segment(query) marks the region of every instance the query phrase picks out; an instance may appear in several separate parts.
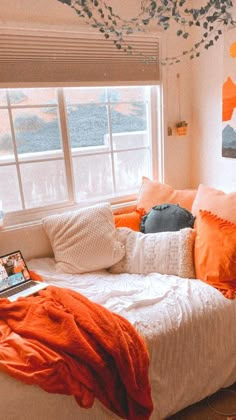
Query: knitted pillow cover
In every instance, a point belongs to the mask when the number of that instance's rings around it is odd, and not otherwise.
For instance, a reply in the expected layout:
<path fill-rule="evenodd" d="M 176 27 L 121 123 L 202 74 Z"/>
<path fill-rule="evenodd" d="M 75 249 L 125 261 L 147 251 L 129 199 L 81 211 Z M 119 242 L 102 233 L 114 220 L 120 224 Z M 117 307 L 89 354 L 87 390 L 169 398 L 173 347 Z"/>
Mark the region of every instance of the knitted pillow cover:
<path fill-rule="evenodd" d="M 125 250 L 124 246 L 118 239 L 117 231 L 114 226 L 113 215 L 110 205 L 106 203 L 99 205 L 90 207 L 71 212 L 50 216 L 43 219 L 42 223 L 51 243 L 57 265 L 57 270 L 67 273 L 81 273 L 93 271 L 106 268 L 118 262 L 124 256 Z"/>
<path fill-rule="evenodd" d="M 194 264 L 193 259 L 193 252 L 195 236 L 195 229 L 187 228 L 174 232 L 166 232 L 145 234 L 140 232 L 136 232 L 126 228 L 118 228 L 118 237 L 125 247 L 125 256 L 117 263 L 110 268 L 110 272 L 115 273 L 146 274 L 153 272 L 163 274 L 176 275 L 180 277 L 189 278 L 195 278 Z"/>

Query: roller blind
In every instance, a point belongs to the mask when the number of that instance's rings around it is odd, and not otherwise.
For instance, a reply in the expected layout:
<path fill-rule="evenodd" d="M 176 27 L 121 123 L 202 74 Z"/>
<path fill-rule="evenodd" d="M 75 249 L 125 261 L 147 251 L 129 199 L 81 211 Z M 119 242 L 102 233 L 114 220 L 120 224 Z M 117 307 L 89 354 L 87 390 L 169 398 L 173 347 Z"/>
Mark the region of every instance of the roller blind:
<path fill-rule="evenodd" d="M 42 30 L 6 29 L 0 31 L 0 85 L 12 87 L 20 83 L 30 85 L 72 85 L 111 84 L 115 83 L 126 84 L 144 83 L 151 84 L 159 83 L 159 69 L 158 60 L 147 63 L 143 57 L 150 56 L 159 57 L 159 38 L 151 36 L 143 35 L 129 37 L 127 43 L 132 46 L 133 53 L 129 55 L 125 52 L 116 48 L 112 40 L 105 40 L 103 35 L 85 32 L 51 31 Z"/>

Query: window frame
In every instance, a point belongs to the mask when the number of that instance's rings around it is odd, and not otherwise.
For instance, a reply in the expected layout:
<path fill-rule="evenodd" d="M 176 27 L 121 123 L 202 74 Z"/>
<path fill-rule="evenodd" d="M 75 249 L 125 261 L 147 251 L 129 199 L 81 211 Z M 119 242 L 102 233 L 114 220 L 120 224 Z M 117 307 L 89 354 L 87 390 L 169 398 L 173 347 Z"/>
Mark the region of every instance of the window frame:
<path fill-rule="evenodd" d="M 66 110 L 66 103 L 63 91 L 64 86 L 56 86 L 57 94 L 58 120 L 62 144 L 62 151 L 52 152 L 54 154 L 58 153 L 62 157 L 49 157 L 36 160 L 36 161 L 59 160 L 64 160 L 65 166 L 65 174 L 68 196 L 68 200 L 61 202 L 57 202 L 49 205 L 14 211 L 4 213 L 4 228 L 13 228 L 19 225 L 24 225 L 33 224 L 48 215 L 73 210 L 95 204 L 102 201 L 109 201 L 113 208 L 121 208 L 133 205 L 136 201 L 137 193 L 129 194 L 120 194 L 106 199 L 100 196 L 86 201 L 77 202 L 75 199 L 75 187 L 74 182 L 72 157 L 74 153 L 79 155 L 92 154 L 96 155 L 103 152 L 98 152 L 91 153 L 88 149 L 85 151 L 79 151 L 77 147 L 75 153 L 70 146 L 69 127 Z M 152 178 L 162 180 L 163 161 L 162 146 L 163 139 L 162 132 L 162 115 L 163 113 L 161 99 L 161 88 L 160 84 L 153 85 L 141 84 L 136 86 L 149 86 L 150 90 L 150 97 L 148 103 L 148 108 L 147 131 L 149 132 L 150 150 L 152 162 Z M 10 105 L 8 96 L 8 111 L 10 119 L 11 131 L 14 137 L 13 141 L 15 162 L 11 163 L 19 169 L 16 141 L 14 134 L 12 111 L 13 108 L 26 108 L 26 106 L 14 105 Z M 116 85 L 112 86 L 106 86 L 107 88 L 116 87 L 125 87 L 125 86 Z M 109 135 L 111 135 L 110 121 L 108 121 Z M 130 150 L 148 149 L 144 146 L 139 148 Z M 34 108 L 47 105 L 43 104 L 34 106 Z M 113 154 L 113 147 L 107 152 Z M 0 106 L 0 109 L 6 108 L 6 106 Z M 134 85 L 127 85 L 127 87 L 134 87 Z M 101 87 L 99 86 L 86 86 L 89 87 Z M 34 161 L 27 157 L 26 160 Z M 19 174 L 18 179 L 22 179 Z M 110 105 L 117 103 L 113 102 Z M 51 152 L 44 152 L 48 154 Z"/>

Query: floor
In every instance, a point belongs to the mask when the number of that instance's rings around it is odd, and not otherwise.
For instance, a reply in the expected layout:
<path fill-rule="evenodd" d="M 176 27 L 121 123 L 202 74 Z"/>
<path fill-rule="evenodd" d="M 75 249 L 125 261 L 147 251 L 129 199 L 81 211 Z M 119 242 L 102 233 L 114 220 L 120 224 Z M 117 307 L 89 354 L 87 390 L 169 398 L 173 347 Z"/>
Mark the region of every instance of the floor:
<path fill-rule="evenodd" d="M 236 420 L 236 383 L 230 387 L 226 389 L 222 389 L 212 396 L 198 403 L 193 405 L 170 417 L 168 420 L 232 420 Z"/>

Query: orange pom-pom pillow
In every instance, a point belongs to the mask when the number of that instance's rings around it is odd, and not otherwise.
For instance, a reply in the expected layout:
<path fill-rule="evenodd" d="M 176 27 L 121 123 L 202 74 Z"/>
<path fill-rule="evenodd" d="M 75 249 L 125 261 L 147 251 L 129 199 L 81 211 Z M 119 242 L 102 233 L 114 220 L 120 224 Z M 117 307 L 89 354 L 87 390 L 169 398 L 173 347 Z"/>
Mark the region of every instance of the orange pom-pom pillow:
<path fill-rule="evenodd" d="M 125 227 L 129 228 L 135 231 L 140 231 L 140 226 L 142 217 L 147 213 L 142 209 L 137 209 L 130 212 L 125 213 L 117 214 L 114 215 L 114 220 L 115 226 L 116 228 Z"/>
<path fill-rule="evenodd" d="M 150 211 L 153 206 L 160 205 L 165 203 L 174 204 L 178 204 L 182 207 L 190 211 L 196 194 L 196 190 L 186 189 L 180 190 L 176 190 L 168 184 L 161 183 L 157 181 L 153 181 L 146 177 L 142 177 L 142 185 L 138 195 L 137 204 L 137 208 L 144 208 L 146 212 Z"/>
<path fill-rule="evenodd" d="M 210 212 L 200 210 L 197 215 L 196 222 L 196 229 L 197 233 L 195 241 L 194 257 L 196 277 L 206 282 L 220 290 L 227 298 L 234 298 L 236 291 L 236 224 L 220 218 Z"/>

